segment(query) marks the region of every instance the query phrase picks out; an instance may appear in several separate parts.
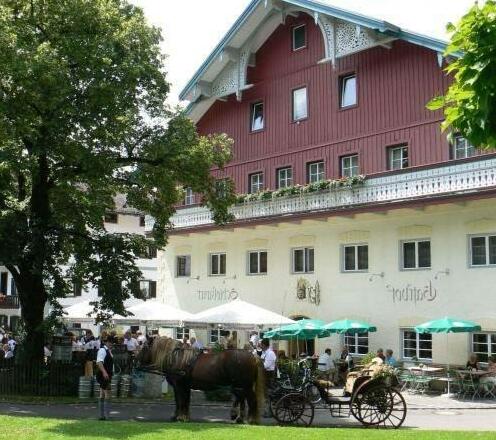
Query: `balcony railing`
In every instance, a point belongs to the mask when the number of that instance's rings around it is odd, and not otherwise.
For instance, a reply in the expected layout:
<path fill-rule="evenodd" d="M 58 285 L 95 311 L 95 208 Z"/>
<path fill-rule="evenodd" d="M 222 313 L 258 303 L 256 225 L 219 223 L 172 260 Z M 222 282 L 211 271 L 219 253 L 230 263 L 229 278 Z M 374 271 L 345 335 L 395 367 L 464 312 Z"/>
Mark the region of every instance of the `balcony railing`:
<path fill-rule="evenodd" d="M 367 178 L 363 185 L 350 188 L 344 187 L 296 196 L 283 197 L 264 201 L 253 201 L 233 206 L 230 210 L 236 220 L 240 221 L 253 219 L 347 208 L 382 203 L 407 201 L 429 197 L 466 194 L 488 189 L 496 186 L 496 158 L 492 157 L 479 160 L 420 169 L 383 176 Z M 193 207 L 179 210 L 173 217 L 172 221 L 176 229 L 214 224 L 211 213 L 206 207 Z M 153 218 L 147 218 L 146 227 L 149 231 L 153 226 Z"/>
<path fill-rule="evenodd" d="M 18 309 L 20 306 L 19 297 L 17 296 L 8 296 L 0 294 L 0 309 Z"/>

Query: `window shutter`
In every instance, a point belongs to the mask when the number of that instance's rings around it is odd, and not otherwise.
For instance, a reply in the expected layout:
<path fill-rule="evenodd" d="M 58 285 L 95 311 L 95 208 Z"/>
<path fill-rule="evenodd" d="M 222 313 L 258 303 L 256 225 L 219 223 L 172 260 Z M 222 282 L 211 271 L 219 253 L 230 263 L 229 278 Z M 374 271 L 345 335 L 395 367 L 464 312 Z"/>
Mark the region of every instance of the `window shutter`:
<path fill-rule="evenodd" d="M 150 281 L 150 298 L 156 298 L 156 281 Z"/>

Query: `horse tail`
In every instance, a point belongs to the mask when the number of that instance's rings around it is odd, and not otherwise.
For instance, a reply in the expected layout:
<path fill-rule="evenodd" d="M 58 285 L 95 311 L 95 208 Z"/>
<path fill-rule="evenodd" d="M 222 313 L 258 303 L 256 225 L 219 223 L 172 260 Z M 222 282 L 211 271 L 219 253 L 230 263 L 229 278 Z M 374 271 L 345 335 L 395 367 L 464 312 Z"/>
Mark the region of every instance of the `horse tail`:
<path fill-rule="evenodd" d="M 255 416 L 258 423 L 260 419 L 261 411 L 263 411 L 265 403 L 265 372 L 263 364 L 260 358 L 257 355 L 256 359 L 257 369 L 257 375 L 256 380 L 254 386 L 254 390 L 257 404 Z"/>

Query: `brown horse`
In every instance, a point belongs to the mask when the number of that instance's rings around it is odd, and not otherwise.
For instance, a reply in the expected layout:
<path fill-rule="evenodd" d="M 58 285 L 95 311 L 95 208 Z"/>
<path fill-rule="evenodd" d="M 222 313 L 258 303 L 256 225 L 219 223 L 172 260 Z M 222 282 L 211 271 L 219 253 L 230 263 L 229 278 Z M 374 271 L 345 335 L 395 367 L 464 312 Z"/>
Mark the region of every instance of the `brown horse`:
<path fill-rule="evenodd" d="M 243 423 L 243 408 L 245 400 L 248 405 L 248 422 L 253 423 L 258 423 L 261 409 L 263 409 L 264 389 L 264 372 L 261 360 L 245 350 L 230 349 L 212 353 L 203 353 L 189 347 L 184 347 L 182 343 L 174 339 L 165 337 L 155 338 L 151 349 L 144 348 L 138 357 L 141 365 L 150 367 L 164 373 L 168 382 L 174 389 L 176 408 L 173 421 L 189 421 L 189 413 L 191 389 L 200 390 L 212 390 L 219 386 L 229 386 L 241 408 L 237 414 L 236 422 Z"/>

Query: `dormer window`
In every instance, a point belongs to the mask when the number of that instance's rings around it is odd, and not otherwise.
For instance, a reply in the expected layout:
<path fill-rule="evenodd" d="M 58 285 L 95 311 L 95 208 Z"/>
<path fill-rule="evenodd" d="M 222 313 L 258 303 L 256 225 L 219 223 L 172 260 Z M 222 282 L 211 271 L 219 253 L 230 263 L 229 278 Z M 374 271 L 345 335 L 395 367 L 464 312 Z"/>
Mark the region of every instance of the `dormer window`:
<path fill-rule="evenodd" d="M 261 130 L 264 128 L 264 106 L 263 102 L 258 102 L 251 105 L 251 131 L 253 132 Z"/>
<path fill-rule="evenodd" d="M 293 27 L 292 32 L 292 50 L 295 51 L 302 49 L 306 47 L 306 27 L 305 25 L 301 25 L 299 26 Z"/>

